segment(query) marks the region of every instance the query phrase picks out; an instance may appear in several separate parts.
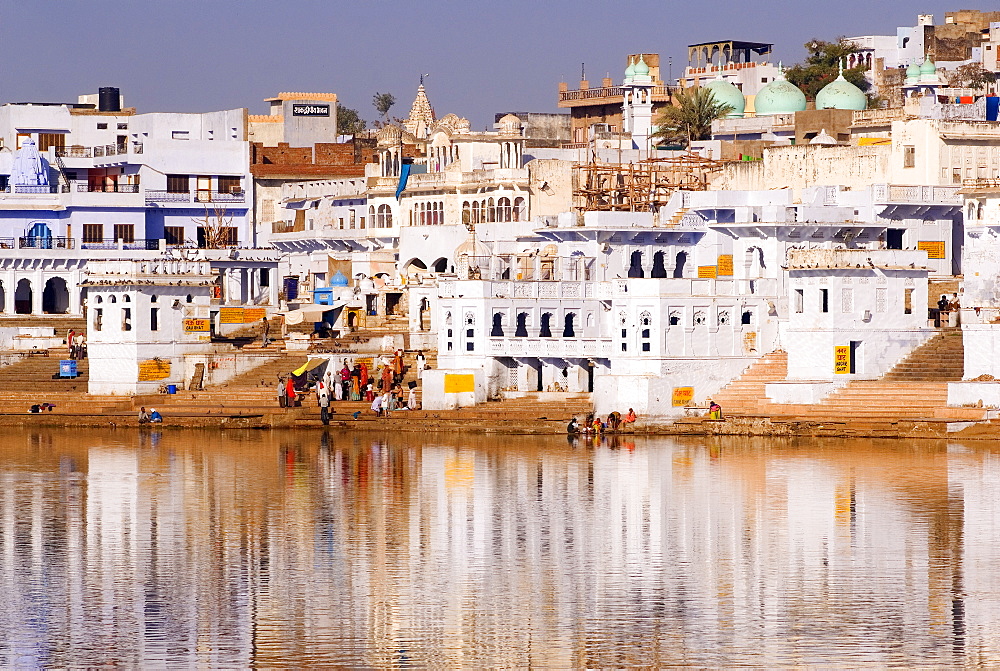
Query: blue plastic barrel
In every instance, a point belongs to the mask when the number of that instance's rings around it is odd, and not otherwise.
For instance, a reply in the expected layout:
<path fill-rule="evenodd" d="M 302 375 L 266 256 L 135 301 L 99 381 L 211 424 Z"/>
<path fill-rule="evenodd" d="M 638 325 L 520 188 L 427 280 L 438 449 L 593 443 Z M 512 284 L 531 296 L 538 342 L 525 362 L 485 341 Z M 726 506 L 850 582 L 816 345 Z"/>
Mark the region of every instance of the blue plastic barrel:
<path fill-rule="evenodd" d="M 169 384 L 171 385 L 167 385 L 167 393 L 170 394 L 176 394 L 177 392 L 177 385 L 173 384 Z"/>

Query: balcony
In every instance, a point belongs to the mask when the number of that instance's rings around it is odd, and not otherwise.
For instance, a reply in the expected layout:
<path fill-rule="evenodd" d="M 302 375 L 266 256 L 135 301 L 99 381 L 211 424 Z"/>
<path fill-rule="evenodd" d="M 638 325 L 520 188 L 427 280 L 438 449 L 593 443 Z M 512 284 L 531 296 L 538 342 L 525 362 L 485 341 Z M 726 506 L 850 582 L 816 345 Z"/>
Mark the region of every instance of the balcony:
<path fill-rule="evenodd" d="M 23 249 L 71 249 L 75 248 L 75 242 L 72 238 L 58 237 L 23 236 L 18 239 L 18 248 Z"/>
<path fill-rule="evenodd" d="M 559 106 L 573 106 L 590 101 L 598 104 L 607 100 L 614 100 L 621 101 L 624 97 L 624 86 L 619 86 L 560 91 L 558 100 Z M 652 88 L 652 100 L 661 101 L 669 99 L 672 94 L 672 88 L 668 86 L 656 86 Z"/>
<path fill-rule="evenodd" d="M 116 183 L 102 184 L 93 184 L 78 182 L 76 191 L 80 192 L 97 193 L 127 193 L 134 194 L 139 192 L 139 184 L 120 184 Z"/>
<path fill-rule="evenodd" d="M 992 192 L 1000 191 L 1000 179 L 996 178 L 975 178 L 963 180 L 962 191 L 990 191 Z"/>
<path fill-rule="evenodd" d="M 226 192 L 202 190 L 178 192 L 163 190 L 145 190 L 145 198 L 147 203 L 245 203 L 247 194 L 243 191 L 233 192 Z"/>
<path fill-rule="evenodd" d="M 952 205 L 958 205 L 962 203 L 962 198 L 959 186 L 907 185 L 895 185 L 875 184 L 873 188 L 873 197 L 876 202 L 891 203 L 936 203 Z"/>
<path fill-rule="evenodd" d="M 613 353 L 613 341 L 609 338 L 586 337 L 578 338 L 565 338 L 559 337 L 543 338 L 537 337 L 490 337 L 489 342 L 490 354 L 494 356 L 564 357 L 569 358 L 592 357 L 607 357 Z"/>
<path fill-rule="evenodd" d="M 80 249 L 97 250 L 159 250 L 160 239 L 134 239 L 129 241 L 118 239 L 84 239 L 80 245 Z"/>
<path fill-rule="evenodd" d="M 7 187 L 6 193 L 10 193 L 26 195 L 27 194 L 51 194 L 65 192 L 65 188 L 58 185 L 11 185 Z"/>
<path fill-rule="evenodd" d="M 893 107 L 895 108 L 861 110 L 853 112 L 852 122 L 852 126 L 857 127 L 869 127 L 888 126 L 894 121 L 901 121 L 915 118 L 911 115 L 906 113 L 903 107 Z"/>

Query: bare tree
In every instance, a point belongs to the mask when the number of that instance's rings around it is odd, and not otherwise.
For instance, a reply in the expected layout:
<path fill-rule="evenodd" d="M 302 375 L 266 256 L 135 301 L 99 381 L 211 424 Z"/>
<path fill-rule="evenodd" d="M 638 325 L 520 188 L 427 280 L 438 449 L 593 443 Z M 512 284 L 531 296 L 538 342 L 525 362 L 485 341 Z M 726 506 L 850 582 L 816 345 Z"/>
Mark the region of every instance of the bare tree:
<path fill-rule="evenodd" d="M 211 249 L 218 249 L 233 246 L 232 234 L 233 228 L 233 216 L 229 214 L 224 204 L 214 203 L 210 206 L 205 204 L 205 215 L 200 218 L 192 217 L 192 221 L 198 224 L 203 230 L 205 247 Z"/>

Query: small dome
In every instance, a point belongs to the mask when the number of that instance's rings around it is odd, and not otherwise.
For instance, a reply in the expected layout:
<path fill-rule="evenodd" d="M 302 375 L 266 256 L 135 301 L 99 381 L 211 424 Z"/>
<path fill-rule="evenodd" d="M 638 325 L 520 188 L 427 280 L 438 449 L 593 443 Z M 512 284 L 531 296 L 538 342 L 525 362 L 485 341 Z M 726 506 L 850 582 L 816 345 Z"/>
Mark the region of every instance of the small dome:
<path fill-rule="evenodd" d="M 842 68 L 838 78 L 821 89 L 816 97 L 816 110 L 827 109 L 852 110 L 859 111 L 867 108 L 867 97 L 861 89 L 845 79 Z"/>
<path fill-rule="evenodd" d="M 344 276 L 342 272 L 338 270 L 330 280 L 330 287 L 348 287 L 348 279 Z"/>
<path fill-rule="evenodd" d="M 635 73 L 635 69 L 634 65 L 630 62 L 625 71 L 625 77 L 626 81 L 630 80 L 634 77 Z"/>
<path fill-rule="evenodd" d="M 743 117 L 746 105 L 746 101 L 741 91 L 732 83 L 723 79 L 720 77 L 708 83 L 705 88 L 711 92 L 713 97 L 716 102 L 731 106 L 733 109 L 725 118 L 738 118 Z"/>
<path fill-rule="evenodd" d="M 633 71 L 635 76 L 649 76 L 650 70 L 648 66 L 644 61 L 643 57 L 640 53 L 639 59 L 635 65 Z"/>
<path fill-rule="evenodd" d="M 837 143 L 836 139 L 829 135 L 824 127 L 820 133 L 810 140 L 809 145 L 836 145 Z"/>
<path fill-rule="evenodd" d="M 927 55 L 923 64 L 919 66 L 919 75 L 935 75 L 937 71 L 935 64 L 931 61 L 929 55 Z"/>
<path fill-rule="evenodd" d="M 916 83 L 920 76 L 920 66 L 915 62 L 909 65 L 906 70 L 906 83 Z"/>
<path fill-rule="evenodd" d="M 793 113 L 806 110 L 806 97 L 800 89 L 786 80 L 782 69 L 779 63 L 779 74 L 775 79 L 760 90 L 755 97 L 755 112 L 757 116 L 764 116 Z"/>

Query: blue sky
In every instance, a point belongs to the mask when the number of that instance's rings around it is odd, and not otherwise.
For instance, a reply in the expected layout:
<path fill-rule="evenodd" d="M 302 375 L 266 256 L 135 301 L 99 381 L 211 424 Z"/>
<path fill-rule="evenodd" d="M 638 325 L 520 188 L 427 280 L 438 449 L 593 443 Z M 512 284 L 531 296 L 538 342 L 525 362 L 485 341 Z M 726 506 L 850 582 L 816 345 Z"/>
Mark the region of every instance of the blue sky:
<path fill-rule="evenodd" d="M 204 111 L 248 106 L 251 113 L 265 113 L 263 99 L 283 90 L 336 92 L 343 104 L 357 109 L 368 121 L 377 117 L 370 100 L 376 91 L 393 93 L 398 101 L 391 114 L 406 116 L 421 73 L 427 73 L 427 91 L 438 116 L 451 112 L 468 117 L 477 130 L 492 124 L 492 113 L 506 111 L 555 111 L 557 83 L 566 80 L 574 87 L 583 61 L 592 83 L 606 75 L 620 78 L 626 53 L 659 52 L 664 71 L 668 55 L 673 58 L 675 77 L 686 64 L 686 44 L 713 40 L 734 39 L 775 43 L 775 58 L 794 63 L 804 57 L 803 43 L 812 38 L 832 39 L 840 35 L 895 34 L 896 25 L 915 26 L 917 13 L 934 13 L 936 23 L 943 23 L 944 13 L 967 6 L 905 0 L 819 2 L 804 0 L 745 1 L 701 0 L 697 2 L 518 0 L 490 3 L 449 0 L 356 0 L 352 2 L 307 0 L 0 0 L 0 102 L 73 101 L 79 93 L 96 92 L 99 86 L 120 86 L 127 102 L 141 111 Z"/>

